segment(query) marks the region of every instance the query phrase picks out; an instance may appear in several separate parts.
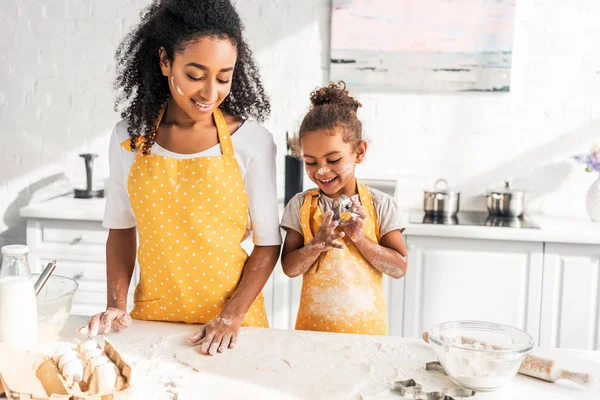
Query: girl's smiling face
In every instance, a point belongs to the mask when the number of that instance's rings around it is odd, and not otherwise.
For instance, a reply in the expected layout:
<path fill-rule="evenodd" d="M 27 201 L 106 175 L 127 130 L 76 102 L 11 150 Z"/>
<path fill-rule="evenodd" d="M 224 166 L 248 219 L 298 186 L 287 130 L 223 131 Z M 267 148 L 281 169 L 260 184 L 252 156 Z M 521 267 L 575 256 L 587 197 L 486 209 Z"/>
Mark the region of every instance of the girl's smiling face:
<path fill-rule="evenodd" d="M 190 118 L 195 120 L 210 116 L 213 112 L 223 101 L 230 92 L 234 68 L 237 58 L 237 50 L 230 40 L 210 37 L 203 37 L 187 44 L 184 49 L 175 53 L 174 60 L 169 60 L 165 52 L 161 49 L 160 62 L 163 75 L 167 77 L 172 98 L 176 103 Z"/>
<path fill-rule="evenodd" d="M 356 164 L 361 163 L 368 147 L 364 139 L 354 146 L 350 143 L 345 142 L 341 130 L 338 128 L 333 130 L 321 130 L 308 133 L 301 138 L 301 145 L 306 171 L 311 180 L 329 197 L 336 197 L 342 194 L 350 196 L 356 194 L 356 185 L 354 174 Z"/>

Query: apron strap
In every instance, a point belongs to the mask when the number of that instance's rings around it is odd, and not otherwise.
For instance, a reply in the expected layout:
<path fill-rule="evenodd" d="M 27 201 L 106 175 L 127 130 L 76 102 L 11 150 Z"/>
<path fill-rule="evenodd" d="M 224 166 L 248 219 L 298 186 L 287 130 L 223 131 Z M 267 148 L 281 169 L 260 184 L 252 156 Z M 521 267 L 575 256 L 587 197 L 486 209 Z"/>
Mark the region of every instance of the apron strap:
<path fill-rule="evenodd" d="M 374 224 L 375 234 L 378 241 L 379 239 L 379 229 L 378 220 L 372 197 L 370 192 L 366 186 L 357 180 L 357 187 L 360 201 L 363 206 L 367 211 L 370 217 Z"/>
<path fill-rule="evenodd" d="M 166 109 L 166 105 L 161 108 L 161 109 L 154 125 L 154 131 L 156 132 L 164 116 Z M 126 140 L 120 143 L 121 147 L 131 152 L 134 150 L 131 147 L 131 141 L 130 139 L 126 139 Z M 145 142 L 146 138 L 147 137 L 141 135 L 136 138 L 135 143 L 136 149 L 139 149 L 139 145 L 140 146 Z"/>
<path fill-rule="evenodd" d="M 219 108 L 216 108 L 213 113 L 213 117 L 217 128 L 220 145 L 223 156 L 230 156 L 234 155 L 233 145 L 232 144 L 230 132 L 226 121 L 222 112 Z"/>
<path fill-rule="evenodd" d="M 300 209 L 300 216 L 305 244 L 309 242 L 313 239 L 313 234 L 311 228 L 311 221 L 313 213 L 313 209 L 315 213 L 319 211 L 318 202 L 320 196 L 319 189 L 314 189 L 316 190 L 309 191 L 306 195 L 303 203 Z"/>

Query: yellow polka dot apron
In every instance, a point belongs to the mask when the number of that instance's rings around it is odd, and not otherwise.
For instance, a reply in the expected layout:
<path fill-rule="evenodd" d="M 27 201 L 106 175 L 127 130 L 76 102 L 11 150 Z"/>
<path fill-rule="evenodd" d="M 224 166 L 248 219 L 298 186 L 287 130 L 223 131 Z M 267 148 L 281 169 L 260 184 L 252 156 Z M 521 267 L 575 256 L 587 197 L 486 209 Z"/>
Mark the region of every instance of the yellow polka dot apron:
<path fill-rule="evenodd" d="M 219 314 L 238 286 L 248 256 L 241 246 L 248 222 L 248 201 L 241 172 L 234 151 L 228 127 L 221 110 L 216 109 L 213 116 L 217 128 L 222 156 L 217 156 L 179 159 L 151 154 L 144 156 L 139 150 L 132 165 L 128 180 L 128 192 L 137 223 L 139 240 L 138 257 L 140 280 L 135 290 L 132 317 L 137 319 L 194 323 L 208 323 Z M 252 304 L 243 322 L 245 326 L 268 327 L 262 292 Z M 126 148 L 131 149 L 128 139 L 121 144 Z"/>
<path fill-rule="evenodd" d="M 388 323 L 382 273 L 369 264 L 349 238 L 345 237 L 338 241 L 343 242 L 344 249 L 331 249 L 321 254 L 315 263 L 303 276 L 300 305 L 296 323 L 296 329 L 305 330 L 382 335 L 388 335 Z M 324 216 L 319 206 L 320 191 L 314 190 L 307 194 L 301 208 L 301 219 L 305 245 L 311 241 L 322 223 Z M 363 233 L 371 240 L 378 242 L 379 231 L 376 213 L 368 188 L 358 181 L 358 190 L 360 201 L 367 211 L 368 216 L 364 222 Z"/>

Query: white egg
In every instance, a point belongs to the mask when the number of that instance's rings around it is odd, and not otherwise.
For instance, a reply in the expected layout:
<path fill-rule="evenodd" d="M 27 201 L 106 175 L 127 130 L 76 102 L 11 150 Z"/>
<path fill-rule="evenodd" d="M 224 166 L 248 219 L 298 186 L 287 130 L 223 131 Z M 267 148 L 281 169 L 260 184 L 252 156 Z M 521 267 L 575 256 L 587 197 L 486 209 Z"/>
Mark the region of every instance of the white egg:
<path fill-rule="evenodd" d="M 67 343 L 63 342 L 58 345 L 54 352 L 53 359 L 56 364 L 59 360 L 61 356 L 68 352 L 74 351 L 73 346 L 69 343 Z"/>
<path fill-rule="evenodd" d="M 87 350 L 83 352 L 82 356 L 82 360 L 86 363 L 90 360 L 95 358 L 101 356 L 103 353 L 102 349 L 98 348 L 94 348 L 94 349 Z"/>
<path fill-rule="evenodd" d="M 72 378 L 72 381 L 78 383 L 82 381 L 83 375 L 83 364 L 81 360 L 77 359 L 69 361 L 65 364 L 62 373 L 63 377 L 66 379 Z"/>
<path fill-rule="evenodd" d="M 95 348 L 99 348 L 99 347 L 98 343 L 94 340 L 91 340 L 91 339 L 81 343 L 77 346 L 77 349 L 79 353 L 83 353 L 87 350 L 90 350 Z"/>
<path fill-rule="evenodd" d="M 70 361 L 79 359 L 78 354 L 74 351 L 72 350 L 68 352 L 63 354 L 59 359 L 58 366 L 59 370 L 62 372 L 64 365 Z"/>

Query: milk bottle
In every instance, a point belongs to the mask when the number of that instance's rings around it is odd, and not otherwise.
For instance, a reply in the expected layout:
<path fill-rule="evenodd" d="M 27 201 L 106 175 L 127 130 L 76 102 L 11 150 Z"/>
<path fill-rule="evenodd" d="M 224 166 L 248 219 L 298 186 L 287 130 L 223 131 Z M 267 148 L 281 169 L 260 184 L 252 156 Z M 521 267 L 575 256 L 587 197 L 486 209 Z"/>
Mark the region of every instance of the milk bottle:
<path fill-rule="evenodd" d="M 0 269 L 0 342 L 11 345 L 15 348 L 23 350 L 32 350 L 36 348 L 38 337 L 38 320 L 35 290 L 28 263 L 28 247 L 23 245 L 11 245 L 2 247 L 0 251 L 3 259 Z"/>

